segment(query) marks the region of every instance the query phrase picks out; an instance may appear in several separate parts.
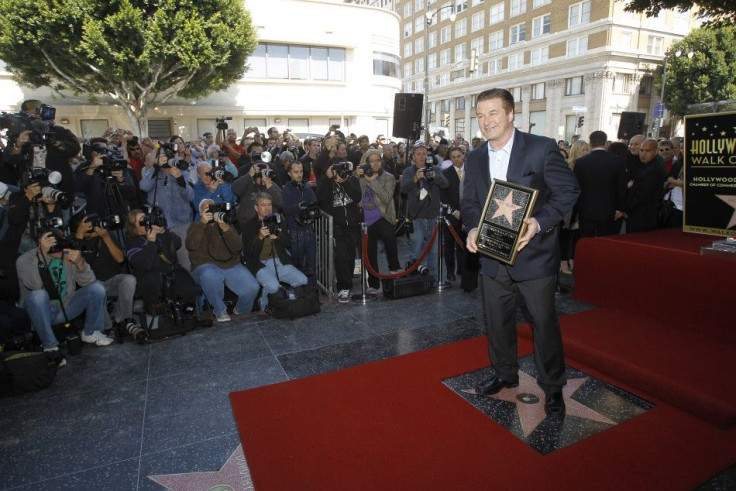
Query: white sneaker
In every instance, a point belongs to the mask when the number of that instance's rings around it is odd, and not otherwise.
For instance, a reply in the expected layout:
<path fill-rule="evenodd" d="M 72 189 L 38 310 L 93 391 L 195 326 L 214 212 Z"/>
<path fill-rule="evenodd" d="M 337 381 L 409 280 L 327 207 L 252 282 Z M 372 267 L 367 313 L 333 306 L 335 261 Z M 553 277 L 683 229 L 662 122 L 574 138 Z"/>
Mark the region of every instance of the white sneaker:
<path fill-rule="evenodd" d="M 368 287 L 366 291 L 368 294 L 372 295 L 376 295 L 380 293 L 381 292 L 381 288 L 380 286 L 376 288 L 372 287 Z"/>
<path fill-rule="evenodd" d="M 113 343 L 113 339 L 108 337 L 100 331 L 94 331 L 92 335 L 87 335 L 82 331 L 80 334 L 81 340 L 86 343 L 91 344 L 102 347 L 103 346 L 107 346 Z"/>
<path fill-rule="evenodd" d="M 338 294 L 338 302 L 342 303 L 346 303 L 350 301 L 351 299 L 350 290 L 340 290 Z"/>
<path fill-rule="evenodd" d="M 219 322 L 227 322 L 231 321 L 231 317 L 228 314 L 226 310 L 224 313 L 217 316 L 216 315 L 216 320 Z"/>

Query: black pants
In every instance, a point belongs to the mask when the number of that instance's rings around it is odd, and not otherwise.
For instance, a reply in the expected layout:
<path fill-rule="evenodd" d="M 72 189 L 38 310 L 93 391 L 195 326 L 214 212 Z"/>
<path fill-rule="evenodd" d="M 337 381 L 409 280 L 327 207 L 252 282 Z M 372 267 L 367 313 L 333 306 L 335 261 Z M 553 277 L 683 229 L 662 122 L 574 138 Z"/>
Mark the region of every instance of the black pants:
<path fill-rule="evenodd" d="M 455 274 L 462 275 L 464 266 L 464 259 L 465 251 L 457 242 L 452 232 L 444 222 L 443 224 L 444 229 L 443 234 L 443 250 L 447 277 L 455 276 Z M 465 243 L 466 238 L 466 234 L 462 231 L 462 227 L 460 223 L 450 218 L 450 223 L 462 242 Z"/>
<path fill-rule="evenodd" d="M 383 217 L 376 222 L 370 225 L 367 230 L 367 253 L 369 261 L 373 269 L 379 272 L 378 263 L 378 239 L 383 242 L 388 263 L 389 270 L 400 270 L 400 263 L 398 257 L 398 250 L 395 232 L 395 226 Z M 380 286 L 380 280 L 376 276 L 369 274 L 368 282 L 370 286 L 376 288 Z"/>
<path fill-rule="evenodd" d="M 505 266 L 501 265 L 495 278 L 482 274 L 484 306 L 488 339 L 489 356 L 497 374 L 502 380 L 513 383 L 518 381 L 517 337 L 516 324 L 517 298 L 521 294 L 532 317 L 534 344 L 534 358 L 539 375 L 537 381 L 546 394 L 559 391 L 566 382 L 564 355 L 559 323 L 555 307 L 556 276 L 523 281 L 515 281 L 511 279 Z"/>
<path fill-rule="evenodd" d="M 334 263 L 337 287 L 338 290 L 352 290 L 353 276 L 355 265 L 356 252 L 360 246 L 360 230 L 357 224 L 353 226 L 349 225 L 335 225 L 333 230 L 334 244 Z"/>
<path fill-rule="evenodd" d="M 136 272 L 137 283 L 136 288 L 136 294 L 141 296 L 144 301 L 144 305 L 147 311 L 154 304 L 163 300 L 165 280 L 160 271 L 144 272 Z M 166 298 L 173 300 L 180 299 L 186 302 L 194 303 L 200 290 L 198 285 L 194 281 L 189 272 L 178 266 L 174 271 L 174 277 L 169 283 Z"/>

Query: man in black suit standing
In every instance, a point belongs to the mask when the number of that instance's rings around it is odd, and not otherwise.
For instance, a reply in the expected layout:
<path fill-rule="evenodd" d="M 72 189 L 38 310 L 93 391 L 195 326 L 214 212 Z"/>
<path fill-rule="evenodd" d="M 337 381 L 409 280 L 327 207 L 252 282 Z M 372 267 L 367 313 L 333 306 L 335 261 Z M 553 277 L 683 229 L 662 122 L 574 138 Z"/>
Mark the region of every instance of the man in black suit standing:
<path fill-rule="evenodd" d="M 662 196 L 666 179 L 665 167 L 662 160 L 658 155 L 658 145 L 655 139 L 646 139 L 641 145 L 639 152 L 639 159 L 642 167 L 631 183 L 628 192 L 626 204 L 626 233 L 649 231 L 657 228 L 657 218 L 659 202 Z"/>
<path fill-rule="evenodd" d="M 590 134 L 589 139 L 591 150 L 589 154 L 576 160 L 573 171 L 579 182 L 580 188 L 580 195 L 578 201 L 580 232 L 581 237 L 592 237 L 618 234 L 621 229 L 621 220 L 625 206 L 627 186 L 626 164 L 623 158 L 605 150 L 607 135 L 602 131 L 595 131 Z"/>
<path fill-rule="evenodd" d="M 454 146 L 448 150 L 448 156 L 453 164 L 442 171 L 449 183 L 448 187 L 441 190 L 441 202 L 449 208 L 447 217 L 448 221 L 460 238 L 464 240 L 466 235 L 463 231 L 460 204 L 461 193 L 460 189 L 465 159 L 464 149 Z M 444 257 L 446 268 L 447 280 L 453 283 L 456 279 L 456 263 L 458 274 L 462 274 L 464 250 L 458 245 L 451 231 L 447 228 L 444 237 Z"/>
<path fill-rule="evenodd" d="M 517 337 L 515 319 L 518 292 L 522 294 L 532 317 L 535 362 L 539 373 L 537 381 L 546 394 L 545 408 L 546 414 L 561 416 L 566 411 L 561 389 L 566 383 L 564 355 L 559 324 L 555 308 L 555 296 L 559 263 L 558 225 L 576 202 L 579 192 L 577 180 L 562 157 L 555 140 L 522 132 L 514 128 L 515 109 L 513 95 L 505 89 L 490 89 L 477 96 L 476 110 L 479 127 L 488 141 L 470 153 L 466 164 L 461 212 L 467 224 L 478 224 L 492 179 L 499 179 L 537 189 L 539 193 L 531 217 L 525 220 L 526 228 L 518 244 L 519 253 L 515 265 L 510 266 L 486 257 L 481 259 L 485 314 L 490 358 L 495 369 L 495 375 L 479 384 L 475 389 L 477 395 L 490 395 L 518 385 Z M 467 247 L 470 252 L 476 252 L 477 227 L 468 232 Z"/>

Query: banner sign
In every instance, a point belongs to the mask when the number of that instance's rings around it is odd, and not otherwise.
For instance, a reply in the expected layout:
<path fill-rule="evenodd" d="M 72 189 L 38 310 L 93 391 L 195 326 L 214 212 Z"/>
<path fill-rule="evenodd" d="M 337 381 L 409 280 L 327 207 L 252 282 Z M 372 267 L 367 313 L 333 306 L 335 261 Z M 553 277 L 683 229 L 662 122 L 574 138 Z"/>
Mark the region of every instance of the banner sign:
<path fill-rule="evenodd" d="M 685 136 L 683 152 L 685 169 L 684 173 L 685 187 L 684 191 L 685 205 L 683 230 L 687 232 L 724 236 L 736 236 L 736 112 L 691 115 L 685 117 Z"/>

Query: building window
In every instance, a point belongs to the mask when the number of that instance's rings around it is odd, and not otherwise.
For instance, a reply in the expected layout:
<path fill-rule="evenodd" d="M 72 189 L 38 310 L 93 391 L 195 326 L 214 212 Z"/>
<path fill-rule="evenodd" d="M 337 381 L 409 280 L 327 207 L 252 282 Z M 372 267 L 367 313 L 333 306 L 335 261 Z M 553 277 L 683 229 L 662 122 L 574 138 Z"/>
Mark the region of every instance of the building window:
<path fill-rule="evenodd" d="M 403 17 L 406 18 L 410 17 L 412 14 L 412 4 L 409 2 L 407 2 L 404 6 L 404 13 Z"/>
<path fill-rule="evenodd" d="M 489 25 L 492 25 L 504 21 L 504 2 L 501 2 L 492 6 L 490 9 Z"/>
<path fill-rule="evenodd" d="M 532 92 L 531 96 L 532 100 L 537 100 L 544 99 L 545 97 L 545 83 L 538 83 L 532 85 Z"/>
<path fill-rule="evenodd" d="M 446 26 L 441 29 L 440 34 L 440 43 L 445 44 L 445 43 L 449 43 L 451 40 L 451 28 L 450 26 Z"/>
<path fill-rule="evenodd" d="M 444 99 L 440 101 L 440 111 L 446 113 L 450 111 L 450 100 L 448 99 Z"/>
<path fill-rule="evenodd" d="M 419 74 L 424 72 L 424 60 L 423 58 L 419 58 L 415 60 L 415 73 Z"/>
<path fill-rule="evenodd" d="M 415 43 L 414 49 L 416 54 L 421 53 L 424 51 L 424 37 L 420 37 L 416 39 L 414 45 Z"/>
<path fill-rule="evenodd" d="M 475 32 L 480 30 L 485 27 L 485 16 L 484 12 L 479 12 L 472 15 L 471 20 L 471 32 Z"/>
<path fill-rule="evenodd" d="M 508 56 L 508 70 L 511 71 L 522 69 L 524 66 L 524 52 L 518 53 Z"/>
<path fill-rule="evenodd" d="M 455 132 L 460 134 L 464 134 L 465 132 L 465 118 L 455 119 Z"/>
<path fill-rule="evenodd" d="M 551 14 L 545 14 L 545 15 L 537 17 L 532 20 L 532 38 L 535 38 L 550 32 L 550 28 Z"/>
<path fill-rule="evenodd" d="M 373 52 L 374 68 L 374 75 L 378 75 L 401 78 L 401 74 L 399 73 L 400 61 L 399 57 L 392 54 L 380 52 Z"/>
<path fill-rule="evenodd" d="M 455 106 L 456 110 L 464 110 L 465 108 L 465 97 L 457 97 L 455 100 Z"/>
<path fill-rule="evenodd" d="M 534 0 L 533 3 L 533 8 L 535 9 L 545 5 L 547 5 L 551 3 L 551 0 Z"/>
<path fill-rule="evenodd" d="M 480 37 L 472 40 L 471 41 L 471 50 L 475 50 L 475 51 L 477 55 L 481 55 L 485 53 L 484 37 Z"/>
<path fill-rule="evenodd" d="M 464 43 L 455 46 L 455 62 L 459 62 L 465 60 L 467 57 L 467 45 Z"/>
<path fill-rule="evenodd" d="M 614 78 L 612 90 L 614 93 L 623 94 L 629 94 L 632 80 L 632 74 L 626 74 L 616 73 Z"/>
<path fill-rule="evenodd" d="M 490 34 L 489 37 L 489 51 L 492 52 L 496 50 L 502 49 L 504 45 L 503 42 L 504 31 L 500 30 Z"/>
<path fill-rule="evenodd" d="M 82 134 L 82 138 L 87 139 L 102 136 L 109 127 L 108 120 L 106 119 L 80 119 Z M 212 121 L 208 128 L 214 127 L 214 121 Z"/>
<path fill-rule="evenodd" d="M 458 13 L 463 12 L 461 11 L 467 10 L 468 6 L 466 0 L 457 0 L 455 6 L 455 12 Z"/>
<path fill-rule="evenodd" d="M 510 27 L 509 32 L 509 46 L 525 40 L 525 23 L 521 23 Z"/>
<path fill-rule="evenodd" d="M 407 38 L 413 35 L 413 25 L 410 21 L 404 25 L 404 37 Z"/>
<path fill-rule="evenodd" d="M 585 1 L 571 5 L 569 8 L 569 14 L 568 27 L 572 27 L 590 22 L 590 10 L 591 4 L 590 0 L 585 0 Z"/>
<path fill-rule="evenodd" d="M 618 47 L 627 50 L 631 48 L 631 44 L 632 34 L 631 32 L 620 32 L 619 35 L 618 44 L 617 42 Z"/>
<path fill-rule="evenodd" d="M 579 95 L 584 93 L 583 76 L 565 78 L 565 95 L 568 96 L 575 95 Z"/>
<path fill-rule="evenodd" d="M 540 48 L 534 49 L 531 51 L 531 55 L 530 62 L 531 66 L 536 66 L 548 63 L 549 59 L 549 46 L 545 46 Z"/>
<path fill-rule="evenodd" d="M 457 21 L 455 25 L 455 37 L 456 39 L 460 37 L 465 36 L 467 33 L 467 19 L 463 19 L 458 21 Z"/>
<path fill-rule="evenodd" d="M 649 75 L 642 77 L 640 81 L 639 88 L 639 95 L 652 95 L 653 89 L 653 77 Z"/>
<path fill-rule="evenodd" d="M 410 61 L 409 63 L 405 63 L 404 70 L 404 74 L 402 74 L 406 77 L 409 77 L 413 75 L 413 65 Z"/>
<path fill-rule="evenodd" d="M 263 43 L 258 45 L 248 61 L 250 69 L 245 75 L 246 78 L 285 79 L 300 80 L 320 80 L 343 81 L 345 66 L 345 50 L 338 48 L 324 48 Z M 398 65 L 398 58 L 394 62 Z"/>
<path fill-rule="evenodd" d="M 510 17 L 518 16 L 526 12 L 527 0 L 510 0 Z"/>
<path fill-rule="evenodd" d="M 446 3 L 439 7 L 440 17 L 440 22 L 447 20 L 448 20 L 452 12 L 451 11 L 451 2 L 446 2 Z"/>
<path fill-rule="evenodd" d="M 423 31 L 424 30 L 425 22 L 425 18 L 426 17 L 422 16 L 416 19 L 414 23 L 414 31 L 415 33 L 419 33 Z"/>
<path fill-rule="evenodd" d="M 485 0 L 472 0 L 471 6 L 475 7 L 476 6 L 480 5 Z"/>
<path fill-rule="evenodd" d="M 570 58 L 576 57 L 584 55 L 587 51 L 587 44 L 588 40 L 587 35 L 583 37 L 574 39 L 567 41 L 567 57 Z"/>
<path fill-rule="evenodd" d="M 443 66 L 448 64 L 451 63 L 450 56 L 450 51 L 449 49 L 445 49 L 440 52 L 440 66 Z"/>
<path fill-rule="evenodd" d="M 497 59 L 495 60 L 490 60 L 488 63 L 488 75 L 496 75 L 502 73 L 501 60 Z"/>
<path fill-rule="evenodd" d="M 424 9 L 425 3 L 424 5 L 424 0 L 414 0 L 414 10 L 418 12 Z"/>
<path fill-rule="evenodd" d="M 451 81 L 449 73 L 445 73 L 440 76 L 440 82 L 439 80 L 440 87 L 446 86 L 450 84 Z"/>
<path fill-rule="evenodd" d="M 404 45 L 404 57 L 408 57 L 412 56 L 413 52 L 413 43 L 409 42 Z"/>
<path fill-rule="evenodd" d="M 509 90 L 512 94 L 514 98 L 515 103 L 521 102 L 522 101 L 521 94 L 521 88 L 519 87 L 514 87 L 509 89 Z"/>
<path fill-rule="evenodd" d="M 435 48 L 437 45 L 437 31 L 429 33 L 428 38 L 428 49 Z"/>
<path fill-rule="evenodd" d="M 647 46 L 647 53 L 654 55 L 661 55 L 662 53 L 663 45 L 664 41 L 663 37 L 657 36 L 649 36 Z"/>
<path fill-rule="evenodd" d="M 428 69 L 432 69 L 436 68 L 437 64 L 437 58 L 435 53 L 431 53 L 428 57 Z"/>

